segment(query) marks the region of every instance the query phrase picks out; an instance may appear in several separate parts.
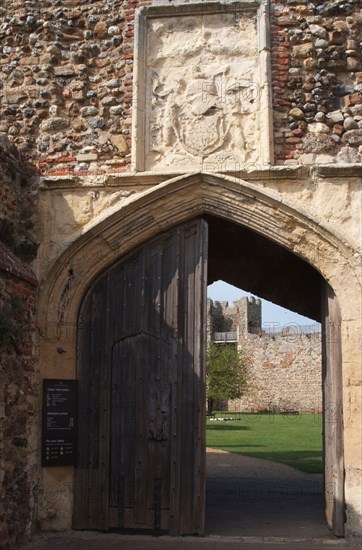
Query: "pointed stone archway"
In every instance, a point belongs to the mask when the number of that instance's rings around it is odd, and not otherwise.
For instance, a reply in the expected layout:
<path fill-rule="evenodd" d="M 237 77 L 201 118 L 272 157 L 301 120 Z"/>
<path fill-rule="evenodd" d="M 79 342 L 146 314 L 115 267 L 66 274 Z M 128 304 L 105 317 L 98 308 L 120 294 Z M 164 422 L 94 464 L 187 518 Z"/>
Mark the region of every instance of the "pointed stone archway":
<path fill-rule="evenodd" d="M 173 178 L 142 194 L 122 208 L 108 216 L 73 243 L 54 264 L 41 287 L 38 312 L 39 328 L 41 340 L 41 365 L 43 377 L 67 377 L 72 378 L 76 376 L 76 339 L 78 312 L 85 293 L 94 279 L 98 274 L 134 248 L 168 229 L 193 218 L 208 215 L 230 221 L 266 238 L 314 267 L 329 285 L 328 298 L 325 302 L 331 304 L 337 296 L 340 307 L 340 321 L 325 317 L 327 324 L 337 322 L 341 332 L 341 340 L 337 337 L 333 362 L 333 369 L 343 378 L 340 382 L 329 384 L 327 400 L 336 404 L 339 415 L 343 391 L 347 393 L 348 379 L 355 371 L 353 360 L 357 355 L 348 354 L 348 348 L 353 352 L 349 335 L 355 328 L 354 320 L 358 318 L 357 296 L 351 296 L 347 289 L 359 289 L 358 270 L 351 247 L 310 217 L 286 204 L 251 183 L 229 176 L 213 174 L 196 173 L 190 175 Z M 340 520 L 336 529 L 335 509 L 339 508 L 343 512 L 343 487 L 346 495 L 347 514 L 352 514 L 355 495 L 353 487 L 353 466 L 346 469 L 346 484 L 343 478 L 343 452 L 341 448 L 337 451 L 342 455 L 338 468 L 331 473 L 332 500 L 333 505 L 328 507 L 327 516 L 336 533 L 342 535 Z M 72 514 L 65 512 L 73 502 L 72 475 L 68 470 L 59 473 L 60 478 L 69 483 L 67 490 L 60 493 L 57 502 L 58 528 L 70 528 Z M 348 415 L 344 425 L 345 456 L 352 451 L 348 436 L 354 425 Z M 338 426 L 338 431 L 332 430 L 328 448 L 336 448 L 338 439 L 342 439 L 342 424 L 339 420 L 332 425 Z M 43 485 L 45 497 L 50 473 L 44 470 Z M 67 353 L 60 359 L 57 348 L 65 349 Z M 331 306 L 327 311 L 338 312 L 338 307 Z M 326 372 L 332 372 L 327 361 Z"/>

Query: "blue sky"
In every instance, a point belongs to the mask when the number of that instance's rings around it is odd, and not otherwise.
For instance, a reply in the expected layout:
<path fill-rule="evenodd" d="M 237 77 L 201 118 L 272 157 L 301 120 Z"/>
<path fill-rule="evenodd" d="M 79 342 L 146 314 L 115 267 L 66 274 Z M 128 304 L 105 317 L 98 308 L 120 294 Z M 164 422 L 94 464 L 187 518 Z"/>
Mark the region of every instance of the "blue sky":
<path fill-rule="evenodd" d="M 315 321 L 291 311 L 278 306 L 266 300 L 262 299 L 262 322 L 264 326 L 273 323 L 277 324 L 282 327 L 288 324 L 293 324 L 315 326 L 319 326 Z M 208 297 L 214 300 L 223 301 L 227 300 L 231 306 L 234 300 L 237 300 L 244 296 L 250 296 L 250 293 L 246 292 L 226 283 L 223 281 L 218 281 L 208 286 Z"/>

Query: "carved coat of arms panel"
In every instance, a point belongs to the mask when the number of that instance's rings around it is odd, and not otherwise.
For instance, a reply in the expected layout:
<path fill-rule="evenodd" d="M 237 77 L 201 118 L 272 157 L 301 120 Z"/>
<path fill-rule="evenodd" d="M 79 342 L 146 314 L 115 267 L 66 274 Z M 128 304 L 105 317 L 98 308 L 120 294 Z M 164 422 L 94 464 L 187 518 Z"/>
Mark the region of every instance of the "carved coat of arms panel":
<path fill-rule="evenodd" d="M 144 166 L 147 171 L 215 169 L 219 166 L 228 170 L 236 170 L 248 164 L 258 163 L 260 156 L 260 142 L 261 90 L 256 12 L 245 10 L 228 12 L 154 18 L 148 21 L 146 38 L 147 42 L 145 65 L 145 117 Z"/>

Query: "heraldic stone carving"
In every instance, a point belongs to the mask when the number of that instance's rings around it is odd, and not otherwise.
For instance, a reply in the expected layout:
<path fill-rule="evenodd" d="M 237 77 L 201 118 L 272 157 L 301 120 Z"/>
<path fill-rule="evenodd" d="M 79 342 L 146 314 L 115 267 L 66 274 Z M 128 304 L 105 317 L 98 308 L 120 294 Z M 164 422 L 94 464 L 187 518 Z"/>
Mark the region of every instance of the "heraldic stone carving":
<path fill-rule="evenodd" d="M 146 111 L 146 145 L 145 157 L 146 169 L 207 169 L 207 164 L 221 164 L 229 170 L 258 160 L 260 87 L 258 72 L 258 54 L 255 18 L 246 12 L 212 15 L 161 18 L 150 21 L 147 36 Z"/>

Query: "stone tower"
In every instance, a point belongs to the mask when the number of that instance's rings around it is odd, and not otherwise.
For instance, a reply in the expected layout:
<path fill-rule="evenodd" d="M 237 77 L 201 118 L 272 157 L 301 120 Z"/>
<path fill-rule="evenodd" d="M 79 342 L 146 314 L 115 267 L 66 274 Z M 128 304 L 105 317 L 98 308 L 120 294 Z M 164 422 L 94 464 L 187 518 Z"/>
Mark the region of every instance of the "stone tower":
<path fill-rule="evenodd" d="M 248 297 L 244 297 L 239 300 L 234 302 L 232 310 L 236 309 L 236 318 L 240 336 L 247 333 L 256 334 L 260 333 L 262 324 L 262 304 L 260 299 L 259 300 L 252 296 Z"/>
<path fill-rule="evenodd" d="M 229 306 L 227 300 L 222 302 L 209 300 L 208 315 L 208 328 L 210 332 L 227 332 L 234 331 L 238 333 L 237 339 L 248 333 L 255 334 L 260 333 L 262 324 L 262 309 L 261 300 L 254 297 L 243 297 L 238 300 L 233 302 L 233 306 Z"/>

